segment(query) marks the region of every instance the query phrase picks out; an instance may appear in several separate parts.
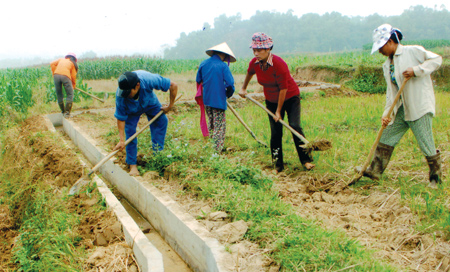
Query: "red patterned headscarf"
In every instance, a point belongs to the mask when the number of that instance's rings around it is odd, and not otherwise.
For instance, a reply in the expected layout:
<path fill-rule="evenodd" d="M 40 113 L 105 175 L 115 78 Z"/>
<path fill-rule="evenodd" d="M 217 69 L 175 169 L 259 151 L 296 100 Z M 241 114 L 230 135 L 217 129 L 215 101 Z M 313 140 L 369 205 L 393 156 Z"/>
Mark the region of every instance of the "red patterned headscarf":
<path fill-rule="evenodd" d="M 258 33 L 253 34 L 252 39 L 252 44 L 251 42 L 250 48 L 257 49 L 269 49 L 273 46 L 273 42 L 271 37 L 270 37 L 264 33 L 260 32 L 256 32 Z"/>

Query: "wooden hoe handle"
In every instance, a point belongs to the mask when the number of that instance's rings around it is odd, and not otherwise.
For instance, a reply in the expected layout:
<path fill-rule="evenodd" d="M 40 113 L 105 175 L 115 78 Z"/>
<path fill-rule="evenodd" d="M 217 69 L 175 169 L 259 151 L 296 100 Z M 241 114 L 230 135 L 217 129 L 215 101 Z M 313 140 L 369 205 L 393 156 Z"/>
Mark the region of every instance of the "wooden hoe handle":
<path fill-rule="evenodd" d="M 382 126 L 378 132 L 376 139 L 371 149 L 368 157 L 367 158 L 365 163 L 361 169 L 358 180 L 362 175 L 367 168 L 371 161 L 377 146 L 379 142 L 383 132 L 386 126 L 382 125 Z M 406 84 L 406 82 L 410 79 L 405 79 L 402 84 L 400 90 L 398 91 L 393 103 L 389 109 L 388 114 L 384 117 L 389 117 L 391 116 L 396 105 L 399 99 L 400 98 Z"/>
<path fill-rule="evenodd" d="M 126 146 L 132 141 L 140 134 L 149 126 L 163 114 L 162 110 L 156 115 L 148 122 L 138 131 L 125 141 L 125 146 Z M 96 171 L 107 161 L 113 156 L 119 152 L 121 150 L 116 150 L 110 153 L 104 158 L 94 166 L 88 174 L 88 176 L 89 176 Z M 183 95 L 181 95 L 174 101 L 178 101 L 181 97 Z"/>
<path fill-rule="evenodd" d="M 295 135 L 301 140 L 303 141 L 305 145 L 309 145 L 309 141 L 299 133 L 296 131 L 285 122 L 284 121 L 280 119 L 278 122 L 279 122 L 287 128 Z M 245 97 L 247 98 L 266 111 L 270 116 L 275 117 L 275 115 L 260 103 L 254 99 L 248 96 Z"/>
<path fill-rule="evenodd" d="M 105 101 L 89 93 L 78 88 L 75 88 L 75 90 L 76 90 L 92 97 L 93 98 L 98 100 L 102 102 L 103 104 Z"/>

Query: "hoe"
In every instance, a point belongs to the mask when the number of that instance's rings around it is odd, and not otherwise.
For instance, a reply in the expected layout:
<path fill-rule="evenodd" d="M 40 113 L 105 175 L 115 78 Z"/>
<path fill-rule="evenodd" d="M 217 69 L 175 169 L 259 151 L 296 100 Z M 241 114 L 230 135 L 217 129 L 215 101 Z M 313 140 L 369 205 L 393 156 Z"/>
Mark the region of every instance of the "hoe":
<path fill-rule="evenodd" d="M 327 140 L 321 140 L 313 142 L 310 142 L 304 137 L 285 122 L 282 120 L 277 121 L 279 122 L 287 128 L 305 144 L 300 147 L 304 148 L 308 150 L 319 151 L 324 151 L 330 149 L 332 146 L 331 142 Z M 247 98 L 260 107 L 266 111 L 270 116 L 275 117 L 275 115 L 260 103 L 254 99 L 248 96 L 245 97 Z"/>
<path fill-rule="evenodd" d="M 90 176 L 96 171 L 113 156 L 119 152 L 121 150 L 116 150 L 110 153 L 93 167 L 87 175 L 87 178 L 82 177 L 74 183 L 74 185 L 70 188 L 69 193 L 70 196 L 75 194 L 79 192 L 82 187 L 89 182 L 90 182 Z M 163 111 L 161 111 L 155 116 L 138 131 L 128 139 L 126 140 L 125 145 L 126 146 L 132 141 L 140 134 L 149 126 L 163 114 Z M 180 95 L 175 101 L 179 100 L 182 96 Z"/>

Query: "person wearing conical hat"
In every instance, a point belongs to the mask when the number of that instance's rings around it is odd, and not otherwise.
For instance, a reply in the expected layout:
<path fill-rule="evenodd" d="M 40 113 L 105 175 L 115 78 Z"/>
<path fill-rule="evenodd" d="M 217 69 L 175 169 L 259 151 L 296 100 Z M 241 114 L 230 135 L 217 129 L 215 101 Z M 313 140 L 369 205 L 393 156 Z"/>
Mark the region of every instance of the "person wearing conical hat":
<path fill-rule="evenodd" d="M 70 117 L 70 113 L 72 108 L 74 92 L 74 89 L 76 85 L 76 79 L 78 68 L 77 59 L 75 53 L 68 53 L 65 58 L 61 58 L 54 61 L 50 63 L 52 74 L 54 79 L 55 91 L 56 91 L 58 104 L 64 117 Z M 63 85 L 66 93 L 66 102 L 64 105 L 64 96 L 62 90 Z"/>
<path fill-rule="evenodd" d="M 243 99 L 247 94 L 247 87 L 252 77 L 256 74 L 258 83 L 263 86 L 267 109 L 274 113 L 275 118 L 269 117 L 271 132 L 271 138 L 270 142 L 272 158 L 275 164 L 275 169 L 278 173 L 284 169 L 282 144 L 283 128 L 282 124 L 278 121 L 284 119 L 284 115 L 288 114 L 288 122 L 291 127 L 299 133 L 304 136 L 300 123 L 300 93 L 299 88 L 291 75 L 288 67 L 285 61 L 280 57 L 271 53 L 273 46 L 273 42 L 271 37 L 264 33 L 258 32 L 253 35 L 250 47 L 253 51 L 254 57 L 250 62 L 244 82 L 239 94 Z M 316 166 L 312 163 L 313 159 L 310 151 L 301 147 L 304 143 L 293 134 L 294 142 L 301 164 L 308 170 L 312 169 Z"/>
<path fill-rule="evenodd" d="M 235 90 L 234 83 L 234 79 L 229 68 L 229 63 L 237 60 L 228 45 L 225 42 L 208 49 L 205 53 L 211 57 L 202 62 L 199 67 L 196 78 L 198 86 L 198 92 L 196 99 L 200 97 L 202 98 L 206 113 L 208 117 L 208 130 L 205 134 L 204 130 L 202 135 L 207 136 L 209 131 L 209 137 L 214 141 L 214 147 L 217 152 L 221 152 L 223 148 L 226 131 L 226 125 L 225 112 L 227 109 L 227 98 L 231 97 Z"/>

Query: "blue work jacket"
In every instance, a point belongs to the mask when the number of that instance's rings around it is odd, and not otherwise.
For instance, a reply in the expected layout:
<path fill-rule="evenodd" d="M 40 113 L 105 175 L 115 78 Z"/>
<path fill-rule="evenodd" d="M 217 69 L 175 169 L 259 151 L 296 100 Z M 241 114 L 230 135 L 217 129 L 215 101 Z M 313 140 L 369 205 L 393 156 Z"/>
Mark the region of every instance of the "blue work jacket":
<path fill-rule="evenodd" d="M 160 75 L 141 70 L 136 70 L 135 72 L 139 78 L 140 84 L 139 96 L 136 100 L 132 98 L 124 98 L 118 95 L 120 90 L 119 87 L 116 92 L 116 110 L 114 116 L 121 121 L 126 121 L 129 115 L 141 115 L 145 113 L 152 115 L 156 115 L 160 111 L 162 106 L 153 90 L 160 90 L 166 92 L 169 90 L 171 82 L 170 79 L 162 77 Z"/>
<path fill-rule="evenodd" d="M 226 110 L 227 108 L 226 100 L 233 95 L 235 89 L 234 86 L 234 79 L 228 66 L 225 62 L 222 61 L 219 55 L 212 55 L 211 57 L 203 61 L 200 65 L 197 73 L 196 80 L 197 83 L 203 82 L 203 103 L 207 106 L 219 109 Z"/>

